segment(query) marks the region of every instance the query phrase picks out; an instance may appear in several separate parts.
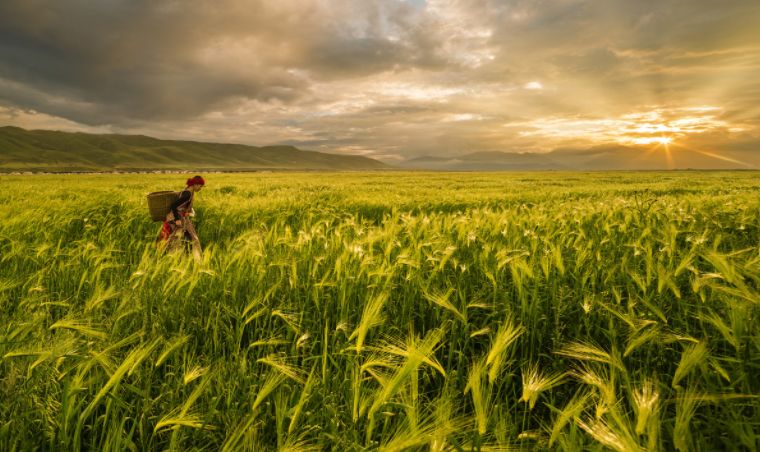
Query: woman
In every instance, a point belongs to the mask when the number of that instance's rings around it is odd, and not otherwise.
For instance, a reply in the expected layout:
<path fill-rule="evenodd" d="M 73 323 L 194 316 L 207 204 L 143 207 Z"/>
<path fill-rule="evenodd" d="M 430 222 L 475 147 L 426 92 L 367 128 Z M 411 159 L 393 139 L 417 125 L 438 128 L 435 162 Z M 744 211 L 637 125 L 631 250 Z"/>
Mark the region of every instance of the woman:
<path fill-rule="evenodd" d="M 181 248 L 183 242 L 188 242 L 192 243 L 193 249 L 193 253 L 196 259 L 200 259 L 201 249 L 201 245 L 194 227 L 190 219 L 194 214 L 193 207 L 194 195 L 204 187 L 205 181 L 203 177 L 199 176 L 195 176 L 187 180 L 186 187 L 180 194 L 177 200 L 173 202 L 167 215 L 160 232 L 160 239 L 165 242 L 165 249 L 168 251 L 173 251 Z"/>

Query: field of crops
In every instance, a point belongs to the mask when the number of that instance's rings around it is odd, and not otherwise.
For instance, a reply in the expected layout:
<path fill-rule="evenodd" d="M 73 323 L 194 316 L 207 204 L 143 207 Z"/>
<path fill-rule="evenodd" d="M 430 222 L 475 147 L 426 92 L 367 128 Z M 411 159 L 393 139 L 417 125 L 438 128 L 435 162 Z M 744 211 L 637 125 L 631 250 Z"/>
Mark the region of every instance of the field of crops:
<path fill-rule="evenodd" d="M 390 173 L 206 175 L 208 183 L 196 200 L 197 227 L 205 249 L 201 263 L 184 254 L 162 256 L 153 245 L 158 228 L 147 216 L 145 193 L 182 187 L 183 175 L 0 176 L 0 449 L 99 450 L 501 450 L 524 449 L 593 450 L 758 450 L 760 440 L 760 173 L 677 173 L 527 173 L 481 174 Z"/>

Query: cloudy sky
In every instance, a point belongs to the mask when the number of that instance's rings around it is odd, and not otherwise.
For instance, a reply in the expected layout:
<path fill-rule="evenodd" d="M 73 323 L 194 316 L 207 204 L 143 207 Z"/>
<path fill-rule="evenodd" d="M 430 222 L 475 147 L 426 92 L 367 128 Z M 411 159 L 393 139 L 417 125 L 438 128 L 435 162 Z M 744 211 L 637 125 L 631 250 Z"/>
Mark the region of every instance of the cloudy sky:
<path fill-rule="evenodd" d="M 0 124 L 49 129 L 149 134 L 156 137 L 259 144 L 286 143 L 313 150 L 366 155 L 391 162 L 423 155 L 449 157 L 478 151 L 541 152 L 616 144 L 640 148 L 683 147 L 751 164 L 760 158 L 760 0 L 97 0 L 3 0 L 0 4 Z"/>

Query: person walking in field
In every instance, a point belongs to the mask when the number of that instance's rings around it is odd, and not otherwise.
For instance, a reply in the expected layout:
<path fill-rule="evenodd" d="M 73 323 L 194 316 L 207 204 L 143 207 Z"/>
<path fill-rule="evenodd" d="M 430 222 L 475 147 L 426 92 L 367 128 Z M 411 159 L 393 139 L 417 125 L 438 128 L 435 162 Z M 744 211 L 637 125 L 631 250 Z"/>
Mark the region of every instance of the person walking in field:
<path fill-rule="evenodd" d="M 197 175 L 187 180 L 185 189 L 181 191 L 179 197 L 171 204 L 169 213 L 167 214 L 160 231 L 159 239 L 163 244 L 165 251 L 174 251 L 181 248 L 184 244 L 189 242 L 192 246 L 194 257 L 199 260 L 201 253 L 201 245 L 196 230 L 190 218 L 194 216 L 193 203 L 195 193 L 199 192 L 205 185 L 205 181 L 203 177 Z"/>

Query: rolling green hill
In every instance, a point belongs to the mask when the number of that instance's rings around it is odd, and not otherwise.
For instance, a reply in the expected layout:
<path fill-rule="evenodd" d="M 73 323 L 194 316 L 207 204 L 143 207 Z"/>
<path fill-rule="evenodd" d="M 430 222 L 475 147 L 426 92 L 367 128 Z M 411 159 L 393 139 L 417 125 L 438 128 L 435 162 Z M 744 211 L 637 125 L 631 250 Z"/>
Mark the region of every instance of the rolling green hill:
<path fill-rule="evenodd" d="M 0 172 L 23 171 L 63 171 L 148 170 L 241 170 L 276 169 L 363 170 L 388 168 L 385 164 L 367 157 L 328 154 L 301 150 L 291 146 L 272 146 L 258 147 L 239 144 L 207 143 L 203 142 L 164 140 L 138 135 L 102 135 L 42 130 L 27 130 L 15 127 L 0 127 Z"/>

